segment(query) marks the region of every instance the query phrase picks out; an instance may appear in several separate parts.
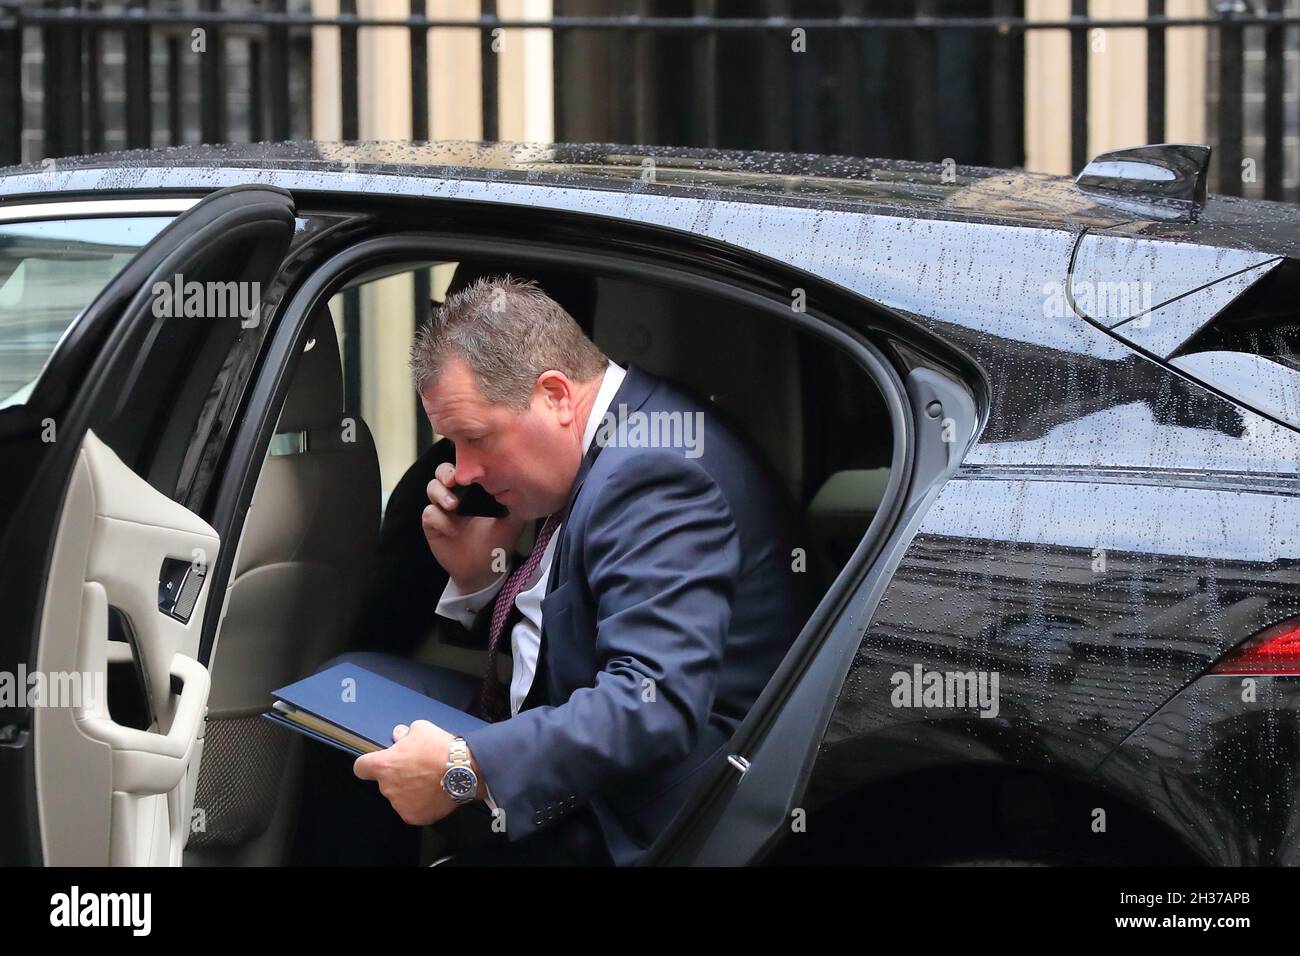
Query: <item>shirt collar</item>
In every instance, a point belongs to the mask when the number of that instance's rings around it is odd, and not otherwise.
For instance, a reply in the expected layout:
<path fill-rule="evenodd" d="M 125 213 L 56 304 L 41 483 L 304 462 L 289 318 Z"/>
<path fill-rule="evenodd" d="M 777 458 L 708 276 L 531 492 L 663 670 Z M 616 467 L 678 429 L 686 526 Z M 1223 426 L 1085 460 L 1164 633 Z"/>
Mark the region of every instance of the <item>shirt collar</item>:
<path fill-rule="evenodd" d="M 625 378 L 627 371 L 612 361 L 609 361 L 586 423 L 583 439 L 583 451 L 584 455 L 589 451 L 596 432 Z"/>

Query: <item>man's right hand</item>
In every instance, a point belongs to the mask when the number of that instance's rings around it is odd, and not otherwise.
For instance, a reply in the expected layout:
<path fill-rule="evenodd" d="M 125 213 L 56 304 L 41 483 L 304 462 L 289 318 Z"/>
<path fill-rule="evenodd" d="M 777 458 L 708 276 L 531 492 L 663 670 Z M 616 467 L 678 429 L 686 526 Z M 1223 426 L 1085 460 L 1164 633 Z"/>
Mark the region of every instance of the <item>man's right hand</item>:
<path fill-rule="evenodd" d="M 422 527 L 433 555 L 462 593 L 472 593 L 490 585 L 501 573 L 502 562 L 493 560 L 503 552 L 508 559 L 526 522 L 512 515 L 500 518 L 462 516 L 455 514 L 455 466 L 444 461 L 436 470 L 426 489 L 430 504 L 423 510 Z"/>

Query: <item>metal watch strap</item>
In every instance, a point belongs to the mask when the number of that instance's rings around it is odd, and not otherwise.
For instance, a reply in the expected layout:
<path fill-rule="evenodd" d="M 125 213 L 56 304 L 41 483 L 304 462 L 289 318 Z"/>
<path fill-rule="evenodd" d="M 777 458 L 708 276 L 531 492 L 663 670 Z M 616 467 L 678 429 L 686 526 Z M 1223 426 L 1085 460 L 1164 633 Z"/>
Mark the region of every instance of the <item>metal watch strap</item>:
<path fill-rule="evenodd" d="M 472 792 L 461 795 L 454 792 L 447 784 L 447 778 L 457 770 L 461 770 L 468 774 L 470 778 L 476 780 L 473 770 L 467 743 L 463 737 L 456 736 L 452 738 L 448 746 L 448 759 L 443 776 L 443 786 L 456 803 L 466 803 L 475 798 Z"/>

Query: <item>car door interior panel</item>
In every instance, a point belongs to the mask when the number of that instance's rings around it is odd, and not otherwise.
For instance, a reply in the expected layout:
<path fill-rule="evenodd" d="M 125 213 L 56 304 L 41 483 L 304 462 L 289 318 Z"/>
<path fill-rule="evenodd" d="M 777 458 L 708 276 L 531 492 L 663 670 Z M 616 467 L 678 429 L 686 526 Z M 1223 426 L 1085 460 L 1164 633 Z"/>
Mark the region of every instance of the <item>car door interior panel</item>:
<path fill-rule="evenodd" d="M 209 689 L 208 671 L 193 657 L 209 591 L 200 585 L 187 621 L 159 608 L 159 571 L 168 560 L 184 560 L 195 574 L 216 557 L 220 538 L 206 522 L 151 487 L 91 431 L 83 441 L 56 541 L 54 574 L 42 628 L 38 666 L 42 673 L 78 675 L 82 693 L 75 707 L 36 707 L 35 735 L 51 744 L 38 749 L 37 777 L 43 845 L 47 863 L 63 865 L 178 865 L 190 817 L 185 779 L 201 733 Z M 110 664 L 130 662 L 145 682 L 141 690 L 151 709 L 148 729 L 125 726 L 113 719 L 105 689 Z M 119 610 L 133 636 L 128 646 L 109 640 L 109 607 Z M 85 839 L 68 839 L 70 833 L 84 834 Z"/>

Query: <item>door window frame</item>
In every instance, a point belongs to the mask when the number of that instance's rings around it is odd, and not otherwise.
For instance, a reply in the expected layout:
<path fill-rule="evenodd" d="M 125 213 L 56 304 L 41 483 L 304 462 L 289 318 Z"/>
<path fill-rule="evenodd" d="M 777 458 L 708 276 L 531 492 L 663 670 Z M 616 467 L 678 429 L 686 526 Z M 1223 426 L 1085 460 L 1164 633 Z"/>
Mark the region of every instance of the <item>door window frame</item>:
<path fill-rule="evenodd" d="M 903 514 L 913 473 L 914 441 L 912 409 L 901 374 L 878 344 L 836 315 L 867 313 L 868 325 L 888 325 L 889 312 L 791 267 L 735 249 L 741 267 L 706 271 L 698 265 L 703 257 L 687 248 L 699 239 L 659 228 L 623 227 L 640 239 L 632 244 L 613 243 L 601 234 L 605 219 L 563 215 L 563 221 L 594 220 L 591 239 L 530 239 L 458 229 L 376 229 L 374 235 L 357 239 L 308 273 L 294 290 L 287 290 L 265 342 L 264 361 L 229 441 L 227 465 L 214 498 L 214 522 L 237 541 L 296 363 L 308 337 L 310 316 L 351 279 L 383 263 L 422 258 L 437 261 L 509 257 L 527 265 L 588 269 L 597 275 L 662 285 L 728 299 L 794 325 L 843 350 L 880 389 L 891 420 L 893 450 L 888 487 L 872 525 L 818 605 L 728 749 L 734 751 L 763 731 L 845 611 L 855 606 L 861 588 Z M 815 720 L 807 743 L 815 753 L 844 673 L 833 680 L 824 714 Z M 228 548 L 213 571 L 213 593 L 224 594 L 237 548 Z M 200 661 L 209 662 L 221 615 L 207 617 L 200 645 Z M 790 309 L 787 289 L 797 286 L 807 289 L 807 308 L 803 313 Z M 298 198 L 299 215 L 312 215 L 306 199 Z"/>

